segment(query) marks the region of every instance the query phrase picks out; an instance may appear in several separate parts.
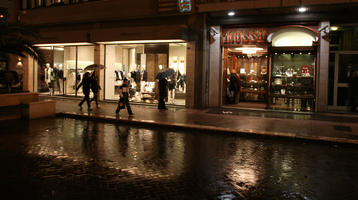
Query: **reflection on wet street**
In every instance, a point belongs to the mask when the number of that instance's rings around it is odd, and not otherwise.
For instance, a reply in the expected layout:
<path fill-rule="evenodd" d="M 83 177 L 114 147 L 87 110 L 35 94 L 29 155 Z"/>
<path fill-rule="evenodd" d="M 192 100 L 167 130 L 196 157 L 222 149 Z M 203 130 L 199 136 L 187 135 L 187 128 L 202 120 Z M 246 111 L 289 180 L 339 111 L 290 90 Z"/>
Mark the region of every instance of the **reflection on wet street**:
<path fill-rule="evenodd" d="M 126 126 L 119 124 L 102 123 L 70 119 L 55 118 L 26 122 L 15 121 L 0 124 L 0 186 L 2 194 L 9 194 L 11 199 L 143 199 L 358 199 L 358 154 L 357 147 L 328 144 L 307 143 L 275 138 L 258 138 L 200 132 L 176 131 L 172 129 L 155 128 L 151 129 Z"/>

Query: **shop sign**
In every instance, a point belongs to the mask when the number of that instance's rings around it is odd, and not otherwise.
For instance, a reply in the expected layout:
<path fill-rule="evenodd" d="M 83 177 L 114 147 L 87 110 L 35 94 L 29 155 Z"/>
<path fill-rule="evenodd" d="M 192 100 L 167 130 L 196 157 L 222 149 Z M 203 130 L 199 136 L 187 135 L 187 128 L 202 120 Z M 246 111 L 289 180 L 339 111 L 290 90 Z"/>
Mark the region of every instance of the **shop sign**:
<path fill-rule="evenodd" d="M 192 8 L 191 7 L 191 0 L 178 0 L 178 7 L 179 11 L 183 13 L 184 12 L 191 12 Z"/>
<path fill-rule="evenodd" d="M 263 29 L 258 29 L 252 30 L 254 29 L 239 29 L 241 30 L 235 29 L 229 29 L 231 30 L 224 31 L 222 37 L 222 43 L 225 44 L 239 44 L 237 45 L 244 44 L 267 43 L 267 34 L 268 36 L 267 30 Z"/>

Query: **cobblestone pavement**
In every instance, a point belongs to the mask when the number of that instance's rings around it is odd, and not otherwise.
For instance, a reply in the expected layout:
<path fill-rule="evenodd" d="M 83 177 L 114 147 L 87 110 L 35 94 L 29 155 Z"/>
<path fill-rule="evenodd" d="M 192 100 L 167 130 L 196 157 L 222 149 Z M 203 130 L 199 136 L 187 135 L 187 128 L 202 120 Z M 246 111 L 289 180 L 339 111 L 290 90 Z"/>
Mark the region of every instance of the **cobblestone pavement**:
<path fill-rule="evenodd" d="M 208 131 L 203 131 L 199 134 L 195 131 L 183 132 L 173 129 L 143 128 L 123 126 L 118 123 L 103 123 L 63 118 L 51 118 L 41 120 L 0 122 L 0 184 L 2 199 L 34 199 L 38 200 L 93 199 L 236 199 L 358 199 L 358 155 L 357 146 L 304 142 L 274 138 L 257 138 L 223 134 L 214 134 Z"/>

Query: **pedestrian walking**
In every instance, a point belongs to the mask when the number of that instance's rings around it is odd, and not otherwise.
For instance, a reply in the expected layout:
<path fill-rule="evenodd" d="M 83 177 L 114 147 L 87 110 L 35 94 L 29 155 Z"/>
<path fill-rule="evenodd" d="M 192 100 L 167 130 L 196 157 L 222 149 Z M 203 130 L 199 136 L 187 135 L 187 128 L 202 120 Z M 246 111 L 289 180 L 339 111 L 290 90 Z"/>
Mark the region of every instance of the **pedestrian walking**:
<path fill-rule="evenodd" d="M 91 73 L 87 72 L 83 75 L 83 77 L 81 82 L 76 89 L 77 92 L 81 86 L 84 96 L 83 100 L 77 105 L 81 106 L 79 107 L 82 108 L 82 104 L 86 101 L 87 102 L 88 110 L 91 110 L 90 101 L 90 96 L 89 98 L 90 93 L 90 89 L 91 81 L 90 74 Z"/>
<path fill-rule="evenodd" d="M 115 112 L 117 113 L 115 114 L 119 114 L 120 110 L 123 109 L 125 108 L 123 107 L 127 107 L 127 110 L 129 115 L 133 115 L 133 113 L 130 106 L 129 99 L 129 83 L 127 78 L 124 78 L 123 80 L 123 84 L 119 87 L 119 91 L 120 99 L 119 99 L 117 108 Z"/>
<path fill-rule="evenodd" d="M 101 88 L 99 84 L 98 77 L 95 70 L 94 72 L 93 70 L 91 77 L 91 89 L 93 94 L 93 98 L 90 101 L 90 102 L 95 101 L 97 109 L 99 107 L 98 102 L 98 93 L 100 89 L 101 91 Z"/>
<path fill-rule="evenodd" d="M 356 70 L 352 72 L 349 79 L 350 96 L 351 104 L 351 111 L 356 112 L 357 112 L 358 102 L 358 70 Z"/>
<path fill-rule="evenodd" d="M 159 79 L 159 84 L 158 82 L 159 88 L 159 94 L 158 105 L 158 109 L 167 109 L 165 103 L 165 98 L 167 97 L 168 91 L 167 87 L 168 83 L 169 82 L 165 79 L 167 78 L 163 78 Z"/>

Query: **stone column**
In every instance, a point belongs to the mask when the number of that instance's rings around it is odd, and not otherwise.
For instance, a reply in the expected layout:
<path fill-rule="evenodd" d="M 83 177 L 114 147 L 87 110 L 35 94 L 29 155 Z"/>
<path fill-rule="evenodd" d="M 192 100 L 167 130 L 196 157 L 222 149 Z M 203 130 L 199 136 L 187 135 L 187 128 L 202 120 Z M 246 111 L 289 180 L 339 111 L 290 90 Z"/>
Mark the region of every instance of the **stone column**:
<path fill-rule="evenodd" d="M 328 93 L 329 87 L 328 89 L 329 79 L 329 41 L 327 41 L 324 37 L 324 36 L 329 33 L 325 33 L 322 29 L 320 37 L 320 45 L 318 54 L 317 71 L 316 92 L 316 111 L 319 112 L 326 112 L 328 108 Z M 326 27 L 328 28 L 324 28 L 329 31 L 330 29 L 330 22 L 321 22 L 320 25 L 320 29 Z"/>
<path fill-rule="evenodd" d="M 210 44 L 209 57 L 210 62 L 209 63 L 209 72 L 210 70 L 209 79 L 209 107 L 219 107 L 221 103 L 220 100 L 221 93 L 220 89 L 222 84 L 221 71 L 221 63 L 220 32 L 220 26 L 212 26 L 214 27 L 209 27 L 210 31 L 209 31 L 211 35 L 209 40 Z"/>
<path fill-rule="evenodd" d="M 105 64 L 104 62 L 105 58 L 104 53 L 104 45 L 102 44 L 95 46 L 94 59 L 94 63 L 96 64 L 100 64 L 104 65 Z M 105 78 L 104 74 L 104 69 L 101 69 L 99 72 L 98 76 L 99 80 L 99 84 L 102 89 L 103 90 L 99 90 L 98 98 L 99 100 L 103 100 L 104 98 L 104 93 L 105 89 L 104 86 L 105 86 L 104 82 L 105 82 L 104 78 Z"/>
<path fill-rule="evenodd" d="M 195 55 L 196 50 L 195 43 L 194 41 L 192 42 L 188 42 L 187 45 L 187 53 L 186 57 L 187 61 L 186 70 L 186 88 L 185 103 L 187 108 L 194 108 L 195 102 L 194 103 L 195 89 L 195 61 L 196 53 Z"/>

